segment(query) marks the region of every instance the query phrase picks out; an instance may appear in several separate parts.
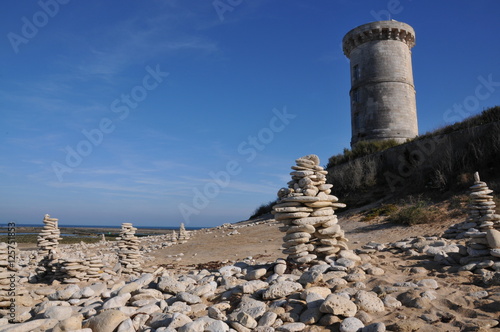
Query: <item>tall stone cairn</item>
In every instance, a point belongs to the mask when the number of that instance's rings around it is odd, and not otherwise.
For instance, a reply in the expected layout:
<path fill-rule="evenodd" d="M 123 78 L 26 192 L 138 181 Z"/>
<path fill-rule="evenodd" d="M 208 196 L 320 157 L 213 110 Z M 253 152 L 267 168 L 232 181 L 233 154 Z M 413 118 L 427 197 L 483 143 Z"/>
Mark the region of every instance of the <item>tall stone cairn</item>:
<path fill-rule="evenodd" d="M 296 165 L 291 167 L 293 171 L 289 174 L 293 177 L 288 184 L 288 188 L 283 188 L 278 191 L 278 202 L 273 208 L 273 213 L 276 220 L 284 224 L 280 229 L 287 234 L 283 238 L 284 242 L 283 247 L 286 249 L 282 252 L 288 255 L 288 260 L 297 263 L 309 263 L 318 260 L 324 260 L 329 256 L 336 255 L 339 251 L 348 249 L 347 240 L 338 223 L 337 216 L 333 213 L 336 209 L 345 207 L 346 205 L 338 202 L 338 198 L 330 194 L 332 185 L 326 183 L 327 172 L 319 165 L 320 161 L 317 155 L 307 155 L 296 160 Z"/>
<path fill-rule="evenodd" d="M 496 206 L 492 196 L 493 190 L 489 189 L 486 183 L 480 180 L 479 174 L 476 172 L 474 175 L 474 185 L 470 187 L 470 201 L 467 222 L 475 222 L 478 228 L 470 229 L 466 234 L 470 239 L 467 245 L 469 255 L 474 256 L 486 256 L 490 255 L 496 257 L 500 257 L 500 215 L 496 213 Z"/>
<path fill-rule="evenodd" d="M 59 240 L 62 240 L 58 226 L 58 218 L 50 218 L 50 215 L 46 214 L 43 220 L 44 226 L 39 234 L 37 238 L 38 256 L 41 258 L 36 271 L 39 276 L 50 276 L 56 278 L 58 278 L 61 274 L 59 269 L 60 267 L 59 261 L 60 253 L 58 248 Z"/>
<path fill-rule="evenodd" d="M 140 261 L 141 257 L 139 250 L 140 241 L 135 235 L 137 228 L 133 227 L 132 223 L 122 223 L 121 230 L 118 238 L 117 236 L 119 250 L 118 253 L 119 262 L 122 267 L 122 273 L 127 274 L 133 274 L 140 273 L 141 269 Z"/>
<path fill-rule="evenodd" d="M 178 239 L 179 241 L 183 241 L 187 240 L 189 236 L 188 237 L 188 232 L 186 231 L 184 223 L 181 223 L 179 229 Z"/>
<path fill-rule="evenodd" d="M 59 240 L 63 240 L 60 236 L 60 231 L 58 227 L 58 218 L 50 218 L 50 215 L 46 214 L 43 220 L 44 226 L 39 234 L 37 238 L 37 244 L 39 255 L 44 256 L 48 256 L 53 250 L 57 251 Z"/>

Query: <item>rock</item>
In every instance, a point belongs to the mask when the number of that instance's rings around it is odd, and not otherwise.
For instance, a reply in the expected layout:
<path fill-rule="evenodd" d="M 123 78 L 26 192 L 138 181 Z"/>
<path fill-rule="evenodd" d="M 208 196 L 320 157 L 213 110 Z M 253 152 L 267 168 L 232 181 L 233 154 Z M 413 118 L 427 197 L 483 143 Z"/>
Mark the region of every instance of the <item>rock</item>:
<path fill-rule="evenodd" d="M 174 313 L 170 324 L 167 326 L 170 328 L 176 329 L 181 327 L 187 324 L 192 322 L 192 319 L 187 316 L 187 315 L 180 313 Z"/>
<path fill-rule="evenodd" d="M 357 307 L 355 303 L 348 299 L 342 296 L 335 294 L 330 294 L 328 296 L 320 307 L 320 311 L 323 313 L 327 313 L 347 317 L 353 317 L 357 311 Z"/>
<path fill-rule="evenodd" d="M 134 332 L 136 331 L 133 325 L 132 319 L 128 318 L 123 321 L 122 321 L 116 330 L 116 332 Z"/>
<path fill-rule="evenodd" d="M 265 312 L 259 320 L 258 322 L 258 326 L 265 327 L 271 327 L 274 323 L 276 320 L 278 316 L 276 313 L 268 311 L 269 312 Z"/>
<path fill-rule="evenodd" d="M 59 322 L 54 319 L 36 319 L 31 321 L 17 324 L 15 324 L 4 329 L 4 328 L 0 327 L 0 332 L 23 332 L 42 331 L 46 331 L 51 329 Z"/>
<path fill-rule="evenodd" d="M 256 292 L 261 289 L 265 289 L 269 287 L 269 283 L 259 280 L 254 280 L 246 282 L 240 286 L 244 294 L 252 294 Z"/>
<path fill-rule="evenodd" d="M 300 314 L 300 322 L 301 322 L 308 325 L 312 325 L 317 323 L 320 319 L 322 315 L 321 310 L 320 312 L 319 306 L 314 306 L 316 307 L 312 307 L 308 308 Z"/>
<path fill-rule="evenodd" d="M 323 279 L 323 275 L 321 271 L 307 271 L 302 274 L 298 282 L 304 286 L 321 282 Z"/>
<path fill-rule="evenodd" d="M 369 313 L 383 312 L 385 309 L 383 301 L 378 297 L 376 293 L 372 292 L 368 292 L 363 290 L 361 290 L 356 293 L 355 299 L 355 303 L 359 306 L 359 309 Z"/>
<path fill-rule="evenodd" d="M 257 327 L 257 321 L 251 316 L 245 312 L 239 312 L 236 317 L 238 323 L 249 329 L 253 329 L 253 328 Z"/>
<path fill-rule="evenodd" d="M 299 332 L 304 330 L 306 326 L 304 323 L 297 322 L 299 323 L 288 323 L 281 326 L 276 329 L 276 331 L 293 332 Z"/>
<path fill-rule="evenodd" d="M 49 299 L 59 300 L 66 301 L 70 299 L 74 294 L 80 291 L 80 289 L 78 285 L 76 285 L 72 284 L 61 290 L 60 290 L 53 294 L 48 296 Z"/>
<path fill-rule="evenodd" d="M 486 232 L 486 237 L 489 247 L 493 249 L 497 249 L 500 248 L 500 231 L 499 231 L 495 229 L 487 229 Z"/>
<path fill-rule="evenodd" d="M 341 332 L 357 332 L 364 327 L 364 325 L 360 319 L 353 317 L 349 317 L 345 319 L 344 319 L 340 325 L 339 330 Z"/>
<path fill-rule="evenodd" d="M 119 308 L 125 306 L 128 301 L 131 297 L 131 293 L 123 293 L 125 294 L 115 296 L 109 299 L 103 304 L 102 308 L 104 309 Z"/>
<path fill-rule="evenodd" d="M 375 323 L 368 325 L 360 330 L 362 331 L 360 332 L 384 332 L 386 331 L 386 327 L 384 323 Z"/>
<path fill-rule="evenodd" d="M 185 292 L 181 292 L 177 294 L 176 298 L 180 301 L 181 301 L 185 302 L 190 305 L 200 303 L 202 302 L 202 299 L 198 296 Z"/>
<path fill-rule="evenodd" d="M 435 289 L 439 288 L 439 286 L 436 280 L 432 279 L 424 279 L 422 280 L 421 280 L 416 284 L 420 287 Z"/>
<path fill-rule="evenodd" d="M 282 298 L 287 296 L 295 292 L 302 291 L 303 287 L 300 283 L 289 281 L 282 281 L 276 283 L 272 285 L 264 292 L 262 296 L 264 300 L 272 300 Z"/>
<path fill-rule="evenodd" d="M 386 295 L 384 299 L 383 300 L 384 306 L 388 308 L 398 308 L 402 306 L 402 303 L 396 299 L 396 298 L 391 295 Z"/>
<path fill-rule="evenodd" d="M 246 274 L 245 278 L 248 280 L 257 280 L 264 276 L 267 272 L 267 269 L 263 268 L 258 268 L 260 269 L 255 269 Z"/>
<path fill-rule="evenodd" d="M 224 321 L 228 319 L 227 318 L 225 314 L 218 308 L 214 306 L 212 306 L 208 308 L 208 316 L 213 319 Z"/>
<path fill-rule="evenodd" d="M 42 314 L 43 318 L 56 319 L 54 320 L 60 321 L 64 320 L 72 316 L 73 312 L 73 311 L 72 307 L 62 306 L 53 306 L 55 307 L 50 307 Z"/>
<path fill-rule="evenodd" d="M 226 332 L 230 331 L 230 329 L 228 325 L 224 322 L 216 320 L 207 324 L 204 329 L 203 332 Z"/>
<path fill-rule="evenodd" d="M 120 295 L 133 292 L 140 288 L 141 286 L 139 283 L 135 282 L 130 282 L 119 289 L 116 293 L 116 295 Z"/>
<path fill-rule="evenodd" d="M 74 315 L 61 321 L 53 328 L 52 332 L 61 332 L 78 330 L 82 328 L 82 325 L 83 315 L 79 314 L 78 315 Z"/>
<path fill-rule="evenodd" d="M 104 311 L 97 315 L 83 322 L 83 327 L 92 329 L 93 332 L 113 332 L 118 326 L 123 321 L 129 317 L 120 311 L 115 309 Z"/>
<path fill-rule="evenodd" d="M 165 276 L 161 277 L 158 283 L 157 288 L 163 292 L 169 293 L 175 295 L 186 290 L 186 285 L 169 276 Z"/>

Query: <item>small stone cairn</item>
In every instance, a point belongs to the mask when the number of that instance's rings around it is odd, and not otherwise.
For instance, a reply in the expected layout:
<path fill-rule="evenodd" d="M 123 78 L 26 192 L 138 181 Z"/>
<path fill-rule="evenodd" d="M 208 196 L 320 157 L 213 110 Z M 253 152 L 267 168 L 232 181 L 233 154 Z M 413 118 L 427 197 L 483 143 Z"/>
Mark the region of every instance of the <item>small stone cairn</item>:
<path fill-rule="evenodd" d="M 338 198 L 330 194 L 332 185 L 326 183 L 327 172 L 319 164 L 319 158 L 315 155 L 308 155 L 296 160 L 296 165 L 291 167 L 293 171 L 291 173 L 292 179 L 288 184 L 288 188 L 283 188 L 278 191 L 278 202 L 273 208 L 273 213 L 276 220 L 281 222 L 285 225 L 280 229 L 287 234 L 283 237 L 284 243 L 284 253 L 288 255 L 288 260 L 297 263 L 308 263 L 318 260 L 327 260 L 329 256 L 337 254 L 340 250 L 348 250 L 344 233 L 339 226 L 337 216 L 333 213 L 336 209 L 346 207 L 344 203 L 338 203 Z"/>
<path fill-rule="evenodd" d="M 58 247 L 59 240 L 62 240 L 58 226 L 58 218 L 50 218 L 50 215 L 46 214 L 43 220 L 44 226 L 39 234 L 37 238 L 38 256 L 41 258 L 36 271 L 39 276 L 50 276 L 56 278 L 61 277 L 61 273 L 59 270 L 60 266 L 59 261 L 60 255 Z"/>
<path fill-rule="evenodd" d="M 141 255 L 139 251 L 139 247 L 140 243 L 139 239 L 135 236 L 135 232 L 138 228 L 133 227 L 132 223 L 122 223 L 121 229 L 118 239 L 117 237 L 119 250 L 118 252 L 119 262 L 122 267 L 122 273 L 127 274 L 134 274 L 140 272 L 141 268 L 140 261 Z"/>
<path fill-rule="evenodd" d="M 184 223 L 181 223 L 179 228 L 178 241 L 183 242 L 181 241 L 186 241 L 189 237 L 188 232 L 186 231 Z"/>
<path fill-rule="evenodd" d="M 475 223 L 476 227 L 468 230 L 465 236 L 470 238 L 467 244 L 468 255 L 473 256 L 483 257 L 487 260 L 489 255 L 496 257 L 500 257 L 500 215 L 496 214 L 495 210 L 496 206 L 492 195 L 493 191 L 489 189 L 486 183 L 480 180 L 479 174 L 476 172 L 474 175 L 474 185 L 470 187 L 471 192 L 470 197 L 471 202 L 469 206 L 469 214 L 467 222 Z"/>

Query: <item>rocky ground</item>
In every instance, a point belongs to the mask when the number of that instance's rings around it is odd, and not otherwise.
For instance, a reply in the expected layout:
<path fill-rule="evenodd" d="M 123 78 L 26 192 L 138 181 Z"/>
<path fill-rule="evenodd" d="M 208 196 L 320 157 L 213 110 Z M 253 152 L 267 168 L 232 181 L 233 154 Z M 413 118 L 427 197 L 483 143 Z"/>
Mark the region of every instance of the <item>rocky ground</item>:
<path fill-rule="evenodd" d="M 273 219 L 234 224 L 193 232 L 190 239 L 176 244 L 166 243 L 164 238 L 141 238 L 144 274 L 130 279 L 113 272 L 113 266 L 109 266 L 98 280 L 69 285 L 56 282 L 49 284 L 27 282 L 34 277 L 25 273 L 19 288 L 25 288 L 24 296 L 18 299 L 15 324 L 8 324 L 8 310 L 1 310 L 0 331 L 152 331 L 414 331 L 499 331 L 500 293 L 499 264 L 475 268 L 469 271 L 447 259 L 464 251 L 461 240 L 447 240 L 433 235 L 440 234 L 451 224 L 462 220 L 449 220 L 437 224 L 403 227 L 375 220 L 370 223 L 359 222 L 360 216 L 351 213 L 340 216 L 339 222 L 349 241 L 350 250 L 342 251 L 338 257 L 313 266 L 285 265 L 281 251 L 282 235 Z M 113 245 L 100 243 L 83 247 L 67 246 L 64 251 L 76 250 L 111 255 Z"/>

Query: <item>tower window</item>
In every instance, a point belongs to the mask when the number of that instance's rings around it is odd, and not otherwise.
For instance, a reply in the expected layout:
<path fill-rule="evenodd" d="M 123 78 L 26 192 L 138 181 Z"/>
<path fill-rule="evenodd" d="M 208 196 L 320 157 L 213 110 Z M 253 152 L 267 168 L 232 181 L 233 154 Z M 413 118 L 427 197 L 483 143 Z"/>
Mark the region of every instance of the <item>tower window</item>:
<path fill-rule="evenodd" d="M 355 102 L 359 102 L 359 89 L 355 89 L 354 91 L 353 89 L 352 96 L 352 101 Z"/>
<path fill-rule="evenodd" d="M 354 80 L 358 80 L 360 76 L 360 72 L 359 65 L 355 65 L 353 68 L 353 76 Z"/>

